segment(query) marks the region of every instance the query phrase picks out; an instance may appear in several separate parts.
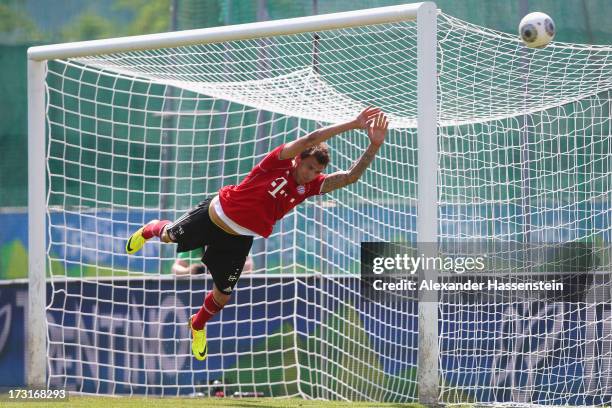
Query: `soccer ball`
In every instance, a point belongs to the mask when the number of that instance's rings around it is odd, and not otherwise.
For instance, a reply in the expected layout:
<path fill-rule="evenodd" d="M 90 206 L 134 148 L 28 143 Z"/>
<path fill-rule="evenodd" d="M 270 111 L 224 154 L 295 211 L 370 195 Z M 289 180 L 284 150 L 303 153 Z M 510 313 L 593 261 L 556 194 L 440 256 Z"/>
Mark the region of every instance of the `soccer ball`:
<path fill-rule="evenodd" d="M 549 44 L 555 34 L 555 25 L 553 20 L 547 14 L 540 12 L 533 12 L 524 16 L 519 25 L 519 35 L 524 44 L 528 47 L 533 48 L 542 48 Z"/>

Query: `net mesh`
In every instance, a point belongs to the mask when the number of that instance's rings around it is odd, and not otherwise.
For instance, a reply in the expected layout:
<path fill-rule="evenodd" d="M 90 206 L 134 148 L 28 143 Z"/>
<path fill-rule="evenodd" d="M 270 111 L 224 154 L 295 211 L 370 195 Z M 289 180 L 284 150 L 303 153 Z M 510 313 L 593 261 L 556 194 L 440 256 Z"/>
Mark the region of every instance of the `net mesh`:
<path fill-rule="evenodd" d="M 356 400 L 413 401 L 417 398 L 416 377 L 418 340 L 416 299 L 400 297 L 380 303 L 363 300 L 359 288 L 359 244 L 364 241 L 416 241 L 418 147 L 416 136 L 416 23 L 406 22 L 259 39 L 50 61 L 47 73 L 48 254 L 53 288 L 48 306 L 49 336 L 49 382 L 88 393 L 173 395 L 213 391 L 210 381 L 221 380 L 227 391 Z M 557 44 L 535 51 L 524 48 L 514 36 L 492 31 L 440 14 L 438 20 L 438 53 L 439 241 L 495 241 L 528 245 L 530 253 L 553 243 L 590 242 L 598 260 L 584 298 L 540 303 L 529 293 L 516 293 L 507 299 L 460 293 L 442 295 L 439 308 L 441 400 L 549 404 L 597 404 L 611 401 L 612 355 L 608 243 L 610 239 L 610 123 L 611 47 Z M 210 279 L 171 276 L 175 248 L 150 241 L 136 257 L 125 255 L 124 238 L 152 218 L 174 219 L 225 184 L 237 184 L 271 149 L 326 124 L 349 120 L 367 105 L 379 106 L 390 115 L 391 130 L 376 160 L 358 183 L 303 204 L 278 223 L 270 240 L 256 239 L 252 250 L 253 274 L 243 274 L 232 302 L 208 325 L 209 357 L 203 364 L 190 359 L 187 319 L 211 285 Z M 327 173 L 349 168 L 369 143 L 363 131 L 352 131 L 330 140 L 332 160 Z M 530 255 L 528 273 L 546 273 L 546 263 Z M 492 258 L 506 263 L 510 250 L 493 253 Z M 511 264 L 510 273 L 525 268 Z"/>

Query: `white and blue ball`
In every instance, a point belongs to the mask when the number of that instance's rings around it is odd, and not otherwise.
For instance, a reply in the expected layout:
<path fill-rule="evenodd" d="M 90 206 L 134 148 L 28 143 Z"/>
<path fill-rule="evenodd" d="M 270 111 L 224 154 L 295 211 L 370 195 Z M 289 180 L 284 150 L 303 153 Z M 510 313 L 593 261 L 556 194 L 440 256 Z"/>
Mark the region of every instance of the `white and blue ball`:
<path fill-rule="evenodd" d="M 542 48 L 546 46 L 551 42 L 555 35 L 555 24 L 551 17 L 544 13 L 540 12 L 533 12 L 524 16 L 519 25 L 519 35 L 524 44 L 528 47 L 533 48 Z"/>

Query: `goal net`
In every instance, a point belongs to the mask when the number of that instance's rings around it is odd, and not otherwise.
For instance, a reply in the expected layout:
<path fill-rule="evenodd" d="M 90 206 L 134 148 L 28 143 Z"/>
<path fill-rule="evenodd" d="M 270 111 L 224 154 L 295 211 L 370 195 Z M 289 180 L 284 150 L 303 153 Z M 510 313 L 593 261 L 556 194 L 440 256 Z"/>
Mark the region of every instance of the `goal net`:
<path fill-rule="evenodd" d="M 300 396 L 312 398 L 408 402 L 418 400 L 418 299 L 409 295 L 394 295 L 380 302 L 363 297 L 359 284 L 361 242 L 416 242 L 418 213 L 417 22 L 405 21 L 214 43 L 54 59 L 45 62 L 46 174 L 46 252 L 49 286 L 46 303 L 48 383 L 84 393 L 167 395 L 207 394 L 223 389 L 226 395 Z M 438 240 L 451 252 L 465 242 L 485 244 L 496 273 L 515 283 L 535 281 L 551 275 L 575 290 L 576 296 L 544 296 L 527 291 L 441 291 L 438 305 L 438 353 L 439 402 L 461 402 L 589 405 L 610 403 L 612 396 L 612 308 L 610 278 L 612 147 L 610 140 L 612 48 L 556 43 L 542 50 L 528 50 L 512 35 L 488 30 L 440 13 L 437 21 L 438 121 L 438 173 L 429 176 L 438 187 Z M 304 202 L 277 224 L 270 239 L 254 239 L 251 271 L 244 271 L 229 305 L 206 325 L 210 356 L 202 363 L 191 358 L 187 318 L 200 306 L 213 281 L 206 275 L 174 276 L 175 246 L 152 241 L 134 256 L 125 255 L 125 238 L 153 217 L 173 220 L 226 184 L 236 184 L 273 148 L 325 125 L 349 120 L 368 105 L 380 106 L 389 115 L 391 130 L 375 161 L 356 184 Z M 351 131 L 329 140 L 333 159 L 325 172 L 347 170 L 369 144 L 365 132 Z M 442 283 L 458 278 L 442 276 Z"/>

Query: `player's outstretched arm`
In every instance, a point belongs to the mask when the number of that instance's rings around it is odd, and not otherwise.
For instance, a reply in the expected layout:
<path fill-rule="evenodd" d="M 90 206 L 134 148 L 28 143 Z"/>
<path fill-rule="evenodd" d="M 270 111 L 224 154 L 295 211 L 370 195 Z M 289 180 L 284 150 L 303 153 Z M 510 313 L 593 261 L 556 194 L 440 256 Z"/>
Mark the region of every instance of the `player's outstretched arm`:
<path fill-rule="evenodd" d="M 357 161 L 351 167 L 348 171 L 343 171 L 334 173 L 326 177 L 321 188 L 321 193 L 326 193 L 336 189 L 344 187 L 357 181 L 362 175 L 365 170 L 373 160 L 385 138 L 388 127 L 388 120 L 383 113 L 378 113 L 369 123 L 368 132 L 368 136 L 370 140 L 370 145 Z"/>
<path fill-rule="evenodd" d="M 332 137 L 344 132 L 355 129 L 366 129 L 372 121 L 380 112 L 380 108 L 373 107 L 369 107 L 364 110 L 352 121 L 334 125 L 319 129 L 293 141 L 286 144 L 278 157 L 282 160 L 292 158 L 298 155 L 307 149 L 331 138 Z"/>

